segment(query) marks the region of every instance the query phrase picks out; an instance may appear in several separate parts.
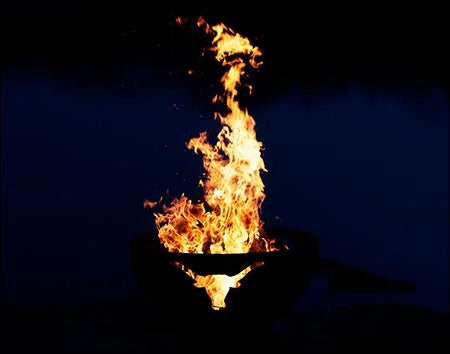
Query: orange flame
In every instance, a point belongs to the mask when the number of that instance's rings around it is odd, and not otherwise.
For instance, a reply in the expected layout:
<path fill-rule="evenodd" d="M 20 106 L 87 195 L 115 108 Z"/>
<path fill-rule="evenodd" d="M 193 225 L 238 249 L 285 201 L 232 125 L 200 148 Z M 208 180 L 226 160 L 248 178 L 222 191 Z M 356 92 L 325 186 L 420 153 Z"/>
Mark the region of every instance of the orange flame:
<path fill-rule="evenodd" d="M 265 197 L 260 171 L 267 171 L 261 156 L 262 143 L 257 140 L 254 120 L 247 111 L 240 108 L 237 98 L 238 89 L 241 85 L 241 78 L 246 72 L 247 64 L 256 69 L 263 63 L 257 60 L 262 54 L 258 47 L 252 45 L 249 40 L 222 24 L 209 26 L 202 17 L 198 19 L 197 25 L 205 28 L 206 33 L 214 34 L 211 50 L 215 53 L 215 58 L 227 69 L 221 80 L 224 88 L 223 96 L 217 96 L 212 100 L 226 102 L 227 112 L 224 116 L 216 112 L 222 126 L 214 146 L 207 142 L 207 132 L 201 132 L 199 136 L 191 139 L 187 144 L 188 148 L 203 155 L 203 165 L 206 171 L 204 179 L 199 182 L 204 191 L 204 201 L 193 202 L 183 194 L 171 202 L 170 206 L 163 206 L 164 213 L 154 213 L 160 241 L 170 252 L 227 254 L 232 253 L 246 253 L 252 251 L 263 252 L 277 250 L 275 243 L 264 234 L 259 213 Z M 212 275 L 201 277 L 188 273 L 196 281 L 195 286 L 205 287 L 212 300 L 213 308 L 217 309 L 225 306 L 224 300 L 229 288 L 238 286 L 238 281 L 252 269 L 248 268 L 234 277 L 222 275 Z"/>
<path fill-rule="evenodd" d="M 143 204 L 144 206 L 144 208 L 153 208 L 162 201 L 163 197 L 161 196 L 159 200 L 154 202 L 147 200 L 145 200 Z"/>

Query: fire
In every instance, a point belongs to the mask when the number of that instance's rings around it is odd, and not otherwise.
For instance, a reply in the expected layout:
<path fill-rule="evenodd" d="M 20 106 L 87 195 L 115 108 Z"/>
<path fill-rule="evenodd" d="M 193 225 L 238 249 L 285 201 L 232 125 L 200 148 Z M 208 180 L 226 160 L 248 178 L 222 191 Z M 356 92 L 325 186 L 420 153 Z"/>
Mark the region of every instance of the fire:
<path fill-rule="evenodd" d="M 193 202 L 184 195 L 173 200 L 169 206 L 163 206 L 163 213 L 154 213 L 159 239 L 169 252 L 226 254 L 233 253 L 264 252 L 278 250 L 274 241 L 268 238 L 264 233 L 259 213 L 265 197 L 263 183 L 259 172 L 266 170 L 261 154 L 262 144 L 256 138 L 255 121 L 246 109 L 242 109 L 237 98 L 242 76 L 246 73 L 247 65 L 257 69 L 262 63 L 259 59 L 262 54 L 259 48 L 251 44 L 249 40 L 222 24 L 211 26 L 200 17 L 196 25 L 204 28 L 207 34 L 214 34 L 211 51 L 215 53 L 215 59 L 225 67 L 226 71 L 221 80 L 224 90 L 223 94 L 214 98 L 213 102 L 220 101 L 225 102 L 227 109 L 226 114 L 215 113 L 222 127 L 217 137 L 217 142 L 212 146 L 207 140 L 207 132 L 202 132 L 187 143 L 187 147 L 203 155 L 204 177 L 199 183 L 204 192 L 204 201 Z M 230 287 L 239 287 L 239 281 L 252 269 L 252 265 L 233 277 L 220 274 L 204 276 L 200 276 L 182 267 L 195 281 L 196 287 L 205 287 L 215 309 L 225 307 L 224 299 Z"/>

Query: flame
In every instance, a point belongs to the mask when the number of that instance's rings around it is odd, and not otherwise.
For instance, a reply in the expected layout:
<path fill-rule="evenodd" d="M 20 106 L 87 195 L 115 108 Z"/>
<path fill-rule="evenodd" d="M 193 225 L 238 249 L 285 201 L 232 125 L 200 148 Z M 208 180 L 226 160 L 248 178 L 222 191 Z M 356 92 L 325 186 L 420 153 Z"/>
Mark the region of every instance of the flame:
<path fill-rule="evenodd" d="M 161 196 L 159 200 L 154 202 L 147 200 L 146 199 L 143 203 L 144 208 L 153 208 L 162 201 L 163 197 Z"/>
<path fill-rule="evenodd" d="M 241 109 L 237 97 L 241 81 L 248 65 L 257 69 L 262 63 L 259 59 L 262 54 L 259 48 L 251 44 L 249 40 L 222 24 L 211 26 L 202 18 L 198 18 L 197 26 L 205 28 L 206 33 L 214 35 L 210 50 L 215 53 L 215 59 L 225 67 L 226 71 L 221 80 L 224 90 L 223 94 L 214 96 L 213 102 L 225 102 L 227 109 L 226 114 L 215 113 L 222 127 L 217 137 L 217 142 L 212 146 L 207 140 L 207 132 L 202 132 L 187 143 L 187 147 L 203 155 L 204 177 L 199 183 L 204 192 L 204 201 L 193 202 L 184 195 L 173 200 L 169 206 L 163 206 L 163 213 L 154 213 L 160 241 L 170 252 L 226 254 L 233 253 L 264 252 L 278 250 L 274 240 L 268 238 L 264 233 L 259 213 L 265 197 L 264 186 L 260 175 L 260 171 L 267 171 L 261 156 L 262 143 L 256 139 L 255 121 L 248 113 L 246 109 Z M 251 269 L 247 268 L 237 276 L 213 275 L 201 277 L 192 273 L 188 273 L 196 281 L 195 286 L 205 287 L 212 300 L 213 308 L 225 307 L 224 300 L 229 288 L 238 286 L 238 280 L 245 276 Z M 246 85 L 251 91 L 252 86 Z"/>
<path fill-rule="evenodd" d="M 197 274 L 179 262 L 173 262 L 174 265 L 182 270 L 195 281 L 194 286 L 198 288 L 205 288 L 206 291 L 211 300 L 211 305 L 214 310 L 219 310 L 225 308 L 225 298 L 228 293 L 230 288 L 238 288 L 241 284 L 238 282 L 242 279 L 252 270 L 263 265 L 265 262 L 256 262 L 246 268 L 239 273 L 233 276 L 229 276 L 224 274 L 216 274 L 203 276 Z"/>

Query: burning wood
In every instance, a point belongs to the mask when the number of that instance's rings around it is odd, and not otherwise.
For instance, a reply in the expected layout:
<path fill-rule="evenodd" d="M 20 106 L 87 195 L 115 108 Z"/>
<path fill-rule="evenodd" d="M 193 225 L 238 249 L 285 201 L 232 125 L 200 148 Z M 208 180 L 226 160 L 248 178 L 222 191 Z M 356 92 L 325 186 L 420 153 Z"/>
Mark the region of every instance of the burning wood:
<path fill-rule="evenodd" d="M 222 24 L 211 26 L 200 17 L 196 25 L 205 29 L 206 33 L 214 35 L 211 51 L 215 53 L 215 58 L 227 69 L 221 80 L 224 88 L 223 95 L 214 97 L 213 102 L 221 101 L 226 103 L 227 114 L 215 113 L 222 126 L 214 145 L 208 144 L 206 131 L 187 142 L 187 147 L 203 155 L 203 164 L 206 171 L 205 176 L 199 183 L 204 192 L 204 202 L 193 202 L 184 195 L 173 200 L 169 206 L 163 206 L 163 213 L 154 213 L 160 241 L 169 252 L 222 254 L 277 251 L 276 241 L 264 234 L 259 212 L 265 197 L 263 183 L 259 172 L 266 170 L 261 154 L 262 143 L 257 140 L 254 120 L 245 109 L 241 108 L 237 99 L 238 89 L 242 85 L 241 78 L 246 72 L 247 65 L 257 69 L 262 63 L 259 59 L 262 54 L 259 48 L 251 44 L 249 40 Z M 195 280 L 195 286 L 205 288 L 212 301 L 212 308 L 217 309 L 225 307 L 224 300 L 230 287 L 239 287 L 239 282 L 254 266 L 249 267 L 233 277 L 220 274 L 214 274 L 203 277 L 197 275 L 182 265 L 177 265 Z M 147 203 L 152 207 L 155 203 Z M 246 85 L 250 90 L 252 86 Z"/>

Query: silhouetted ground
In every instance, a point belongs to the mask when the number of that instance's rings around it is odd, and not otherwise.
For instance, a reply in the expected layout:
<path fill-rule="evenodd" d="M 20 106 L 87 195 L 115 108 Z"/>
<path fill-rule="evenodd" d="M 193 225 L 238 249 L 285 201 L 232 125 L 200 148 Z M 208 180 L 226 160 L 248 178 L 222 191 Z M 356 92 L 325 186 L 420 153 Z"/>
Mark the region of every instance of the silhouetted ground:
<path fill-rule="evenodd" d="M 183 351 L 186 343 L 177 342 L 177 335 L 158 325 L 156 309 L 143 299 L 136 298 L 83 305 L 59 305 L 32 307 L 1 304 L 0 329 L 1 353 L 129 353 L 174 352 Z M 394 305 L 359 305 L 332 309 L 296 312 L 276 325 L 274 347 L 281 352 L 374 352 L 378 353 L 387 351 L 408 352 L 448 352 L 449 344 L 447 335 L 449 324 L 447 315 L 412 306 Z M 254 338 L 251 340 L 264 340 L 265 338 Z"/>

